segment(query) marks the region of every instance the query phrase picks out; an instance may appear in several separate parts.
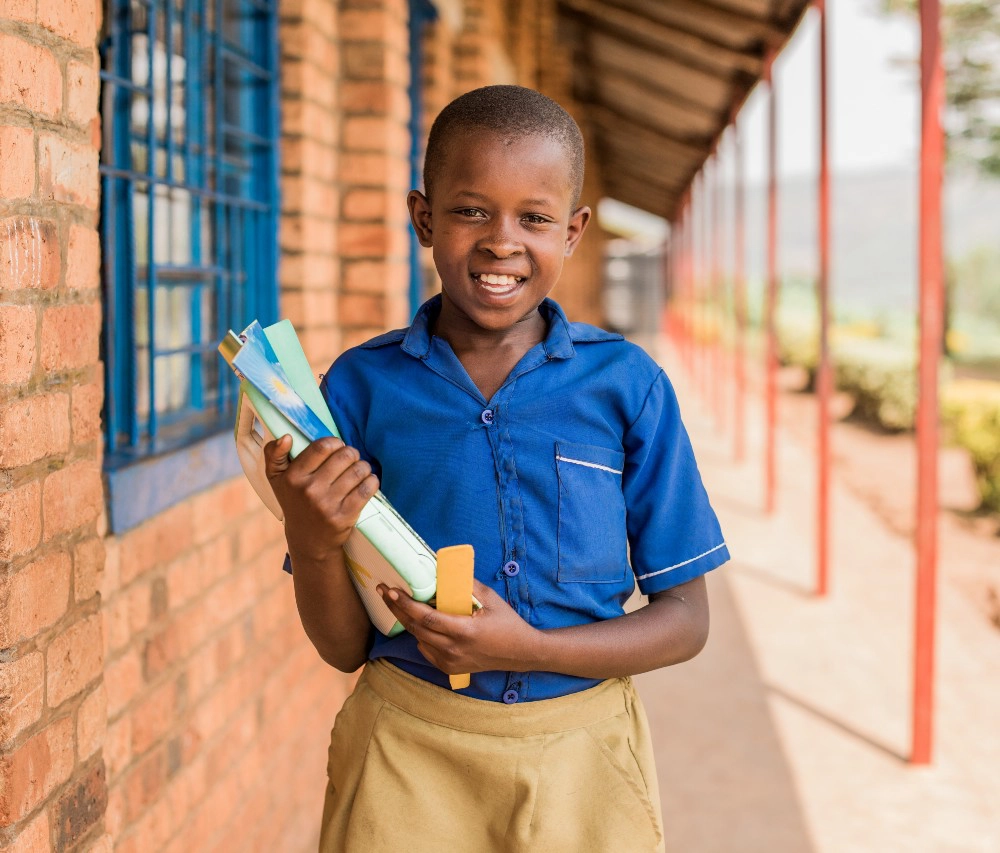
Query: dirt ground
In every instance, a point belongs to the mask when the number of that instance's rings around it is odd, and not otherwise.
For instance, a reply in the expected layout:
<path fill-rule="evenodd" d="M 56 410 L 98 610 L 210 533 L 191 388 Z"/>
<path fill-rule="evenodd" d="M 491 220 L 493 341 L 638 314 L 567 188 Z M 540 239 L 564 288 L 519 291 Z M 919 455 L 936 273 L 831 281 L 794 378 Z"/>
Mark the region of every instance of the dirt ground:
<path fill-rule="evenodd" d="M 972 466 L 965 451 L 956 447 L 942 447 L 939 457 L 939 582 L 954 584 L 973 600 L 977 609 L 1000 630 L 1000 516 L 976 511 L 979 502 Z M 893 530 L 906 537 L 914 534 L 917 467 L 914 435 L 884 432 L 850 419 L 851 400 L 839 393 L 832 402 L 831 451 L 837 477 Z M 804 377 L 795 368 L 784 369 L 779 379 L 782 392 L 779 407 L 782 427 L 793 432 L 800 441 L 815 446 L 817 427 L 817 396 L 801 391 Z"/>

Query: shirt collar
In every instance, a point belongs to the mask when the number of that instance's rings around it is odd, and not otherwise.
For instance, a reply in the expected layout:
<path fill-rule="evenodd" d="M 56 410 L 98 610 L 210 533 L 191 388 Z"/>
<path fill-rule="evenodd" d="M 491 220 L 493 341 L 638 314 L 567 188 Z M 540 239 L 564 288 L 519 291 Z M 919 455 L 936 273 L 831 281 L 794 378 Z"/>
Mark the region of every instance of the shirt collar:
<path fill-rule="evenodd" d="M 574 357 L 575 353 L 572 338 L 571 327 L 561 307 L 553 300 L 545 298 L 539 306 L 539 311 L 547 323 L 548 331 L 542 345 L 547 357 L 565 359 Z M 406 333 L 401 346 L 404 352 L 419 359 L 426 359 L 430 351 L 433 336 L 431 330 L 433 322 L 440 312 L 441 296 L 437 294 L 423 304 L 419 309 Z"/>

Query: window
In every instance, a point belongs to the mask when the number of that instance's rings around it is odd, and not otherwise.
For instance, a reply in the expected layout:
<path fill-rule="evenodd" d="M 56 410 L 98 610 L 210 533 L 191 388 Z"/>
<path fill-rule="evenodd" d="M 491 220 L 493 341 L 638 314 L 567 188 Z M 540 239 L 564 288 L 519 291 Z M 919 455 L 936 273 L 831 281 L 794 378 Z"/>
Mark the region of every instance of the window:
<path fill-rule="evenodd" d="M 276 0 L 108 0 L 102 44 L 102 212 L 104 334 L 101 342 L 106 374 L 104 426 L 111 531 L 119 532 L 239 470 L 227 435 L 234 421 L 236 382 L 215 349 L 228 328 L 240 328 L 255 317 L 265 324 L 277 319 L 278 42 Z"/>
<path fill-rule="evenodd" d="M 105 436 L 107 469 L 113 470 L 184 446 L 233 425 L 236 384 L 215 349 L 228 327 L 240 328 L 256 316 L 264 324 L 277 319 L 276 232 L 278 110 L 276 0 L 110 0 L 102 46 L 102 109 L 104 134 L 101 170 L 105 314 L 103 352 L 106 368 Z"/>
<path fill-rule="evenodd" d="M 429 0 L 409 0 L 408 9 L 410 82 L 409 87 L 410 112 L 409 127 L 411 143 L 410 156 L 410 187 L 417 188 L 422 187 L 422 173 L 424 138 L 423 117 L 423 41 L 427 25 L 437 19 L 437 11 Z M 411 226 L 409 232 L 410 241 L 409 250 L 410 270 L 409 291 L 410 315 L 415 314 L 424 298 L 424 288 L 421 249 L 415 232 Z"/>

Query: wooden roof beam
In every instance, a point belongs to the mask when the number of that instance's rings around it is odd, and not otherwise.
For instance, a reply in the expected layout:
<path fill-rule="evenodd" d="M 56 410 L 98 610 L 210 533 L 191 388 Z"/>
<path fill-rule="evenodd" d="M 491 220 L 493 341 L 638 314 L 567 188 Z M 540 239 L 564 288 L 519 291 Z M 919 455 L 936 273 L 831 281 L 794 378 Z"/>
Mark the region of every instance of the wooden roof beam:
<path fill-rule="evenodd" d="M 766 47 L 778 47 L 787 39 L 788 33 L 784 27 L 769 20 L 712 5 L 704 0 L 628 0 L 628 8 L 633 12 L 682 32 L 708 39 L 738 50 L 745 50 L 755 42 L 760 42 Z M 614 0 L 602 0 L 619 6 Z"/>
<path fill-rule="evenodd" d="M 683 54 L 686 60 L 693 60 L 708 70 L 726 79 L 734 68 L 757 77 L 763 72 L 763 58 L 724 45 L 699 35 L 683 31 L 660 23 L 645 16 L 599 0 L 559 0 L 562 7 L 574 13 L 582 15 L 594 22 L 616 30 L 631 42 L 638 42 L 658 51 L 665 48 Z"/>
<path fill-rule="evenodd" d="M 597 127 L 605 133 L 616 135 L 627 135 L 635 138 L 642 137 L 652 140 L 663 146 L 665 154 L 700 163 L 711 153 L 712 147 L 710 141 L 700 144 L 672 136 L 669 131 L 629 114 L 623 113 L 620 108 L 613 108 L 602 103 L 587 105 L 587 114 Z"/>

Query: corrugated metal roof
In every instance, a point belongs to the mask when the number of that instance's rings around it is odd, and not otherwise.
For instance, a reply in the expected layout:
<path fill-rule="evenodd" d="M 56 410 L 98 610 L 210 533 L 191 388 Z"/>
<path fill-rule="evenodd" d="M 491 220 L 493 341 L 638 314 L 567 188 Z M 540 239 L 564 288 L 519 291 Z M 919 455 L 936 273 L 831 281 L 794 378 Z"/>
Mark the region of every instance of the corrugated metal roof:
<path fill-rule="evenodd" d="M 607 196 L 672 219 L 691 181 L 715 147 L 720 136 L 755 84 L 764 76 L 768 58 L 783 47 L 811 2 L 806 0 L 559 0 L 561 37 L 573 47 L 573 95 L 583 105 L 592 128 Z"/>

